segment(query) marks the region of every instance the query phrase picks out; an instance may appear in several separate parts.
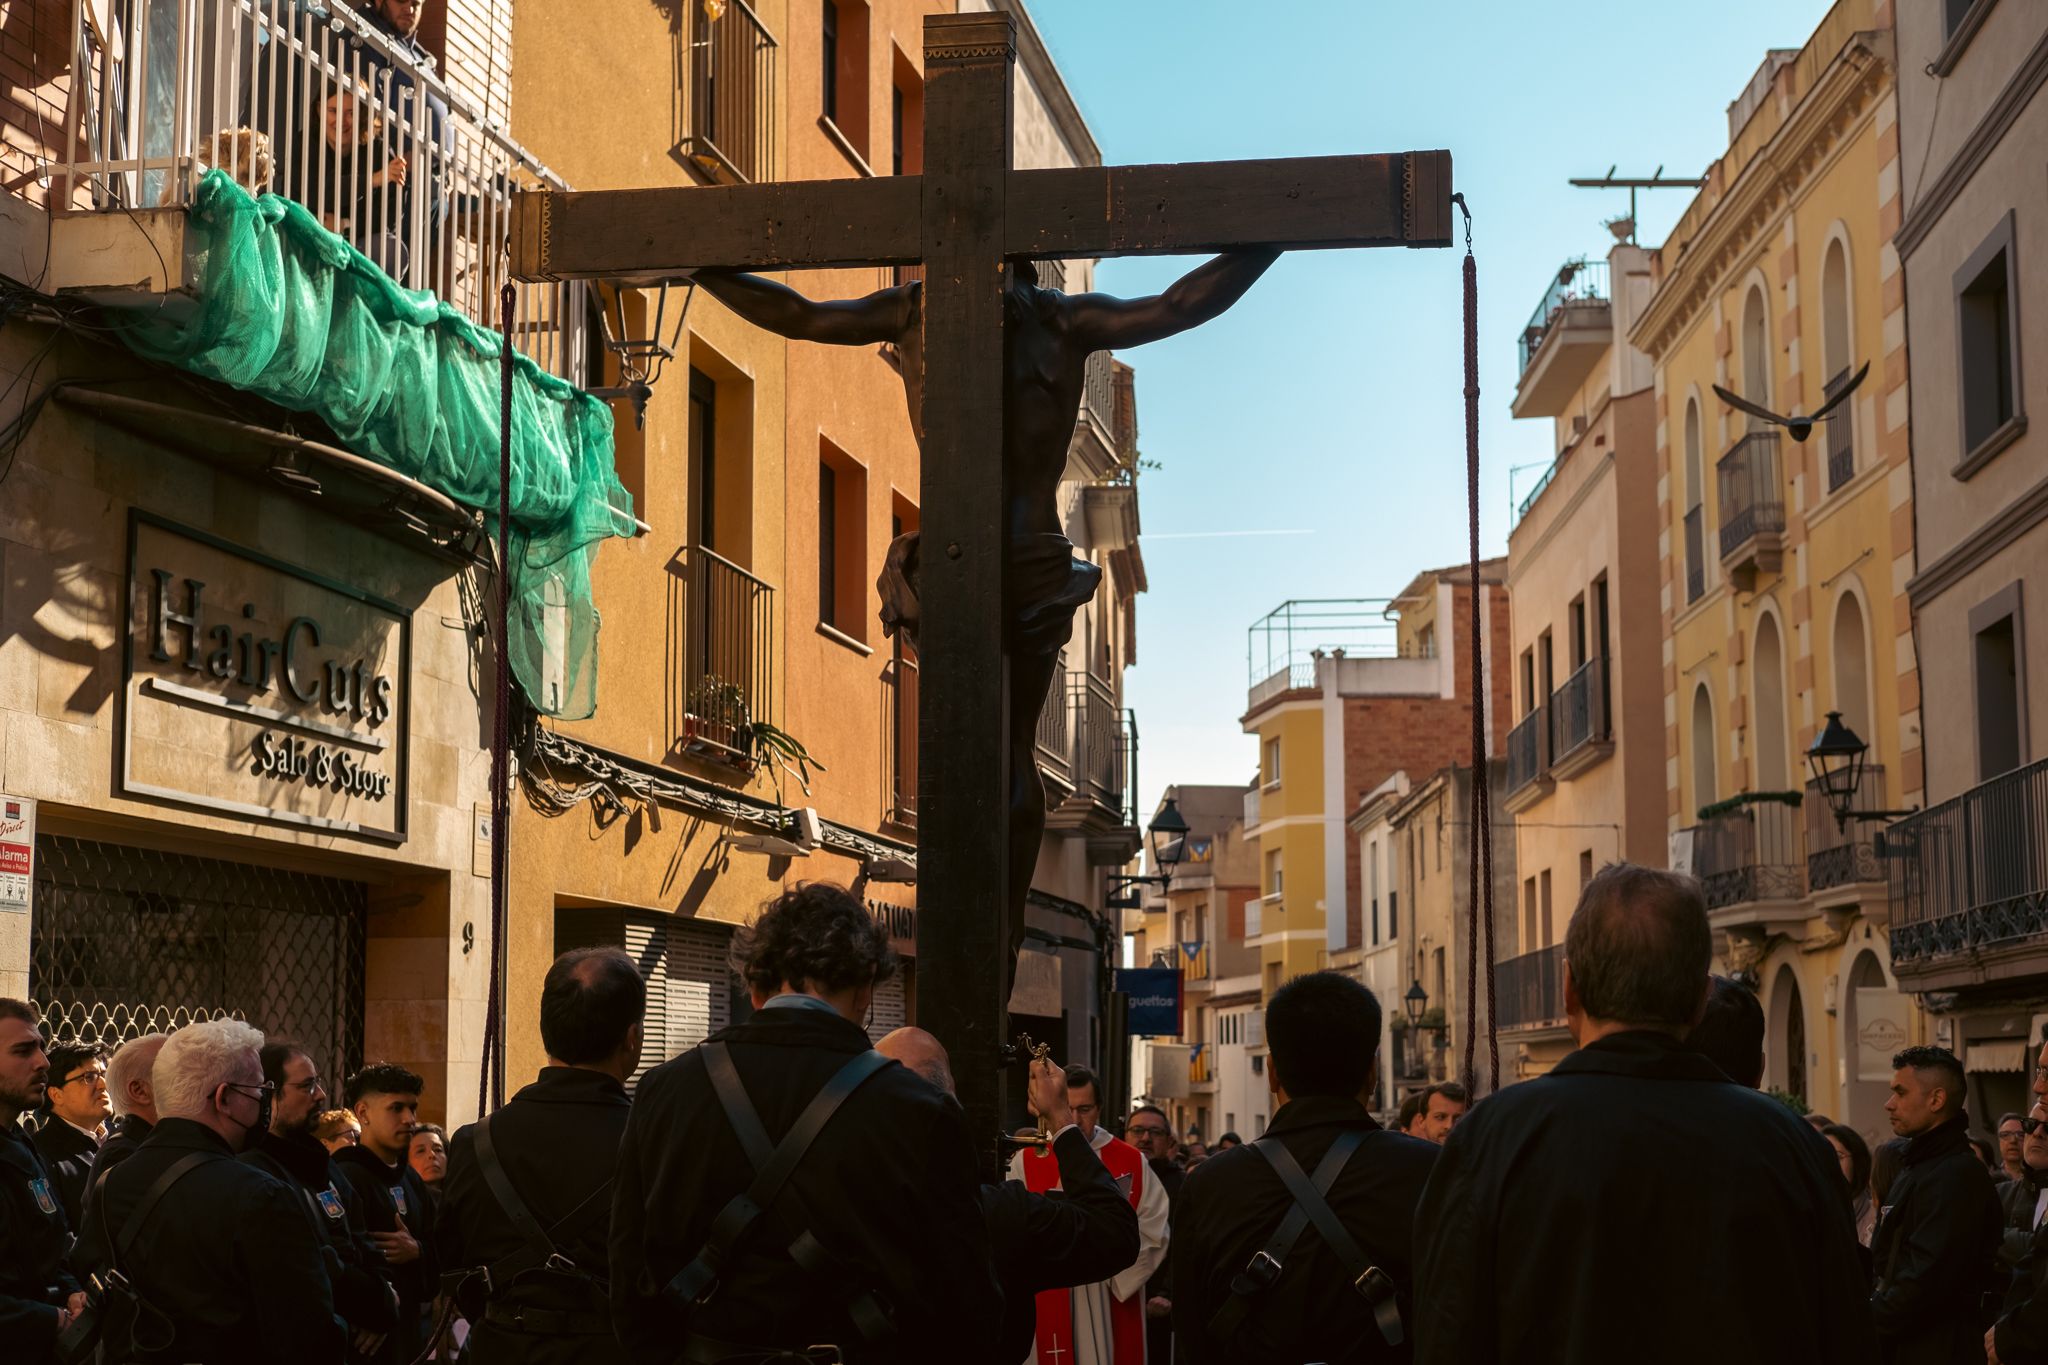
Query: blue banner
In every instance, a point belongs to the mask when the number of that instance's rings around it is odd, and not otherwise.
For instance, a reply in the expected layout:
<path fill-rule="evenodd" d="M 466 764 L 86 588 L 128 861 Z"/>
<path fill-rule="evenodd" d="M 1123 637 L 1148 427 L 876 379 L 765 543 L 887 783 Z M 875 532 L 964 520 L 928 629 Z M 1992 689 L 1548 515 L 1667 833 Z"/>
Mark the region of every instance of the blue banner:
<path fill-rule="evenodd" d="M 1130 1035 L 1176 1037 L 1181 1033 L 1181 971 L 1173 968 L 1137 968 L 1116 970 L 1116 989 L 1128 997 L 1127 1030 Z"/>

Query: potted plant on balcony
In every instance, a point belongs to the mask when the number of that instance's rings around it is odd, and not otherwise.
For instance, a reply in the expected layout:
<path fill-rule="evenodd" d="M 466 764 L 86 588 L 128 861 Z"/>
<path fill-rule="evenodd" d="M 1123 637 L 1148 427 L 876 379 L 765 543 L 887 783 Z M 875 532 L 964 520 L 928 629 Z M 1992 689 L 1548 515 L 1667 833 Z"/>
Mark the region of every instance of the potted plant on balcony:
<path fill-rule="evenodd" d="M 693 692 L 684 721 L 686 751 L 750 775 L 765 768 L 775 791 L 777 805 L 782 805 L 782 782 L 784 773 L 795 778 L 807 797 L 811 794 L 811 774 L 827 770 L 799 739 L 769 722 L 753 718 L 745 690 L 714 675 L 707 675 Z"/>

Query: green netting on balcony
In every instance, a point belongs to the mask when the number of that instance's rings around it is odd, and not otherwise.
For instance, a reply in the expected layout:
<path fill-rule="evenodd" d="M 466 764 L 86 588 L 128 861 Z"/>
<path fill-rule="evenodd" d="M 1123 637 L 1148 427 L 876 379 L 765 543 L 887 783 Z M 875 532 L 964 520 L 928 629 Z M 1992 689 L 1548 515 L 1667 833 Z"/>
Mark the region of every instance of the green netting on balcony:
<path fill-rule="evenodd" d="M 120 332 L 135 351 L 323 419 L 350 449 L 485 513 L 495 533 L 500 457 L 501 339 L 429 293 L 405 289 L 296 203 L 270 194 L 253 198 L 221 171 L 207 172 L 191 203 L 186 262 L 197 305 L 188 311 L 127 310 L 116 314 Z M 614 475 L 613 420 L 606 405 L 520 356 L 514 385 L 508 630 L 514 674 L 533 705 L 548 714 L 576 720 L 595 711 L 598 617 L 591 595 L 590 568 L 603 538 L 634 534 L 631 500 Z"/>

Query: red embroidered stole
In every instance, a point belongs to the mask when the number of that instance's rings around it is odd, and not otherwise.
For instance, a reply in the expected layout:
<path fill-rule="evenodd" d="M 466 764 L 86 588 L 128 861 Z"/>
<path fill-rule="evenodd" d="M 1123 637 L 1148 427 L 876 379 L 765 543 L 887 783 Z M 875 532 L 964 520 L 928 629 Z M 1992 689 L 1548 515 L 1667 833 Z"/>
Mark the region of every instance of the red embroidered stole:
<path fill-rule="evenodd" d="M 1076 1365 L 1074 1317 L 1071 1292 L 1065 1288 L 1040 1292 L 1036 1297 L 1036 1348 L 1038 1365 Z M 1144 1291 L 1142 1287 L 1127 1301 L 1109 1295 L 1114 1365 L 1145 1365 Z M 1149 1178 L 1143 1157 L 1129 1144 L 1113 1138 L 1095 1151 L 1113 1178 L 1128 1179 L 1128 1197 L 1135 1210 L 1139 1205 L 1144 1181 Z M 1026 1149 L 1022 1161 L 1027 1188 L 1041 1194 L 1060 1187 L 1058 1161 L 1049 1151 L 1044 1157 Z"/>

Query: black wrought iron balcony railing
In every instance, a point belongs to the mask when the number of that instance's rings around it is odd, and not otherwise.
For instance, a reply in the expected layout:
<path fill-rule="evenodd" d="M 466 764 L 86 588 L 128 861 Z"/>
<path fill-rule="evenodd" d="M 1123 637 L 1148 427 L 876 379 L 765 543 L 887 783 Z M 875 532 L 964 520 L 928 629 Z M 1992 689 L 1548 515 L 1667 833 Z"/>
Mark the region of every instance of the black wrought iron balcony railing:
<path fill-rule="evenodd" d="M 1836 819 L 1817 778 L 1806 783 L 1805 815 L 1809 888 L 1815 893 L 1843 886 L 1884 882 L 1887 874 L 1874 846 L 1875 824 L 1851 820 L 1845 828 Z M 1873 811 L 1886 807 L 1884 765 L 1870 764 L 1862 769 L 1858 790 L 1849 809 Z"/>
<path fill-rule="evenodd" d="M 1994 946 L 2048 938 L 2048 758 L 1991 779 L 1954 798 L 1891 825 L 1883 832 L 1892 907 L 1892 952 L 1894 964 L 1908 964 Z"/>
<path fill-rule="evenodd" d="M 919 670 L 915 651 L 898 636 L 895 655 L 883 669 L 883 797 L 886 820 L 911 829 L 916 827 L 919 772 Z"/>
<path fill-rule="evenodd" d="M 1122 711 L 1109 684 L 1087 672 L 1073 674 L 1074 715 L 1077 731 L 1075 746 L 1076 775 L 1087 794 L 1106 807 L 1122 808 L 1127 738 Z"/>
<path fill-rule="evenodd" d="M 1576 670 L 1552 696 L 1549 706 L 1551 721 L 1551 764 L 1556 765 L 1585 746 L 1604 742 L 1611 737 L 1607 673 L 1608 661 L 1604 656 L 1594 656 Z"/>
<path fill-rule="evenodd" d="M 1687 603 L 1696 601 L 1704 595 L 1706 580 L 1704 517 L 1703 506 L 1695 506 L 1686 513 L 1684 525 Z"/>
<path fill-rule="evenodd" d="M 1547 335 L 1567 309 L 1576 304 L 1600 304 L 1610 299 L 1608 262 L 1580 259 L 1566 262 L 1560 269 L 1532 314 L 1520 338 L 1518 373 L 1527 371 Z"/>
<path fill-rule="evenodd" d="M 773 117 L 777 107 L 777 42 L 759 16 L 742 0 L 728 0 L 723 6 L 685 5 L 682 29 L 687 35 L 687 87 L 683 103 L 689 121 L 680 144 L 683 154 L 708 177 L 723 183 L 756 183 L 775 179 Z"/>
<path fill-rule="evenodd" d="M 1562 944 L 1555 944 L 1498 963 L 1496 969 L 1496 1007 L 1499 1024 L 1502 1029 L 1535 1027 L 1562 1023 L 1565 1017 L 1562 979 L 1564 959 Z"/>
<path fill-rule="evenodd" d="M 1070 786 L 1073 782 L 1073 759 L 1070 733 L 1071 699 L 1067 672 L 1063 669 L 1055 673 L 1040 713 L 1036 735 L 1036 756 L 1040 770 Z"/>
<path fill-rule="evenodd" d="M 684 679 L 687 739 L 749 758 L 749 724 L 772 721 L 773 627 L 774 588 L 744 569 L 707 548 L 694 547 L 689 552 L 689 600 L 685 626 Z"/>
<path fill-rule="evenodd" d="M 1786 524 L 1779 456 L 1779 434 L 1775 431 L 1753 431 L 1741 438 L 1717 463 L 1721 518 L 1720 545 L 1723 558 L 1732 557 L 1747 543 L 1762 535 L 1782 533 Z"/>
<path fill-rule="evenodd" d="M 1548 730 L 1547 707 L 1538 706 L 1509 732 L 1507 744 L 1508 770 L 1508 791 L 1518 791 L 1536 781 L 1546 769 L 1545 746 Z"/>
<path fill-rule="evenodd" d="M 1831 492 L 1849 481 L 1855 473 L 1852 404 L 1831 414 L 1826 420 L 1827 487 Z M 1850 381 L 1850 371 L 1845 368 L 1829 380 L 1824 388 L 1823 401 L 1832 401 Z"/>
<path fill-rule="evenodd" d="M 1747 793 L 1708 809 L 1700 824 L 1691 827 L 1693 872 L 1703 885 L 1710 910 L 1722 910 L 1750 903 L 1795 900 L 1804 895 L 1806 871 L 1797 798 L 1783 793 Z"/>

